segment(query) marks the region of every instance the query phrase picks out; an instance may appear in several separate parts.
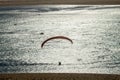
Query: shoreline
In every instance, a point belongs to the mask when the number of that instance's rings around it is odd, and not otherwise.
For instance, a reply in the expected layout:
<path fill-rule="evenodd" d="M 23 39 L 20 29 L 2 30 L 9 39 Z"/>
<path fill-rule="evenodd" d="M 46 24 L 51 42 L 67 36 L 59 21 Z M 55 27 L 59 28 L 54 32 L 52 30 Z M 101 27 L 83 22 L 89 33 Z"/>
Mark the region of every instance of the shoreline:
<path fill-rule="evenodd" d="M 25 5 L 57 5 L 58 4 L 59 5 L 64 4 L 73 5 L 71 4 L 76 5 L 120 5 L 120 1 L 118 0 L 113 0 L 115 1 L 111 0 L 82 0 L 84 1 L 80 0 L 82 1 L 78 0 L 50 0 L 52 1 L 46 0 L 28 0 L 30 1 L 24 0 L 20 0 L 18 1 L 0 1 L 0 6 L 18 6 L 22 5 L 20 6 Z"/>
<path fill-rule="evenodd" d="M 9 74 L 0 74 L 0 79 L 7 80 L 120 80 L 120 75 L 116 74 L 97 74 L 93 73 L 95 74 L 91 73 L 12 73 L 14 74 L 7 73 Z"/>

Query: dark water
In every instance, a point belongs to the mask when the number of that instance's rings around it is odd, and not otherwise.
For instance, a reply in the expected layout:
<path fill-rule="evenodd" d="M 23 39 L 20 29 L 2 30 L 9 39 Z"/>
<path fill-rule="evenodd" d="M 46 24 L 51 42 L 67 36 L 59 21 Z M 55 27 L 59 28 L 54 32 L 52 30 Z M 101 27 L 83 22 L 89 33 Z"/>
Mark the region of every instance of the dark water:
<path fill-rule="evenodd" d="M 40 5 L 36 6 L 28 6 L 6 7 L 0 7 L 0 73 L 26 73 L 35 72 L 33 73 L 48 72 L 60 72 L 58 73 L 66 72 L 73 73 L 71 72 L 78 73 L 105 73 L 120 74 L 120 5 L 64 5 L 46 5 L 38 6 Z M 72 45 L 69 41 L 63 40 L 52 40 L 46 43 L 44 47 L 45 48 L 41 48 L 41 43 L 49 37 L 58 36 L 58 35 L 62 36 L 66 36 L 72 39 L 73 40 L 73 44 Z M 62 65 L 58 66 L 58 62 L 62 62 Z"/>

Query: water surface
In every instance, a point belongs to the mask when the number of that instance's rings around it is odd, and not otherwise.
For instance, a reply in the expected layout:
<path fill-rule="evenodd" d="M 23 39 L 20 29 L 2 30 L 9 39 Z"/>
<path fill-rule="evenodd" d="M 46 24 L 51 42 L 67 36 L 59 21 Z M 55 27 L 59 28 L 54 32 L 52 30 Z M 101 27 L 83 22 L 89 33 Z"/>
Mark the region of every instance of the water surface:
<path fill-rule="evenodd" d="M 36 6 L 27 6 L 5 7 L 0 7 L 0 73 L 29 73 L 33 72 L 34 73 L 49 72 L 60 73 L 64 72 L 73 73 L 95 73 L 120 74 L 120 6 L 118 5 L 62 5 L 46 5 L 38 6 L 40 5 Z M 44 48 L 41 48 L 41 43 L 45 40 L 50 37 L 56 36 L 66 36 L 72 39 L 74 44 L 71 44 L 69 41 L 65 40 L 52 40 L 45 44 Z M 62 62 L 62 65 L 58 66 L 58 62 Z M 45 33 L 43 34 L 40 33 Z"/>

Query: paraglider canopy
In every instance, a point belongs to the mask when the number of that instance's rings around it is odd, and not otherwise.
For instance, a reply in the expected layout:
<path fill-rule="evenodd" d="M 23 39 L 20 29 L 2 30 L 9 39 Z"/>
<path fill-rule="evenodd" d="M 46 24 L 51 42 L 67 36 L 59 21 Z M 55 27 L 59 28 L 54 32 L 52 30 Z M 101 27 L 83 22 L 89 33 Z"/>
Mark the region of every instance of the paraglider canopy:
<path fill-rule="evenodd" d="M 57 39 L 63 39 L 67 40 L 71 42 L 72 45 L 73 43 L 73 42 L 70 38 L 63 36 L 55 36 L 50 38 L 49 38 L 42 42 L 41 47 L 42 49 L 44 45 L 44 44 L 50 40 Z"/>

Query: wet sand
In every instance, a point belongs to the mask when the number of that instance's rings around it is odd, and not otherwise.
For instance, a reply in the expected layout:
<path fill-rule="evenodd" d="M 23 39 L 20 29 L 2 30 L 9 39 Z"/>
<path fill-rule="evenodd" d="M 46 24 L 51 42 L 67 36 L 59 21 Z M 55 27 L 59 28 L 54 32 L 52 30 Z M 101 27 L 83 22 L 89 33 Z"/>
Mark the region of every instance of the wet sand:
<path fill-rule="evenodd" d="M 114 75 L 108 74 L 89 74 L 81 73 L 83 74 L 75 73 L 30 73 L 26 74 L 24 73 L 21 73 L 17 74 L 0 74 L 0 80 L 120 80 L 120 75 L 118 75 L 112 74 Z"/>
<path fill-rule="evenodd" d="M 16 0 L 10 1 L 6 1 L 2 0 L 4 1 L 0 1 L 0 6 L 4 6 L 15 5 L 32 5 L 45 4 L 80 4 L 84 5 L 91 4 L 118 4 L 119 5 L 120 4 L 120 0 Z"/>

